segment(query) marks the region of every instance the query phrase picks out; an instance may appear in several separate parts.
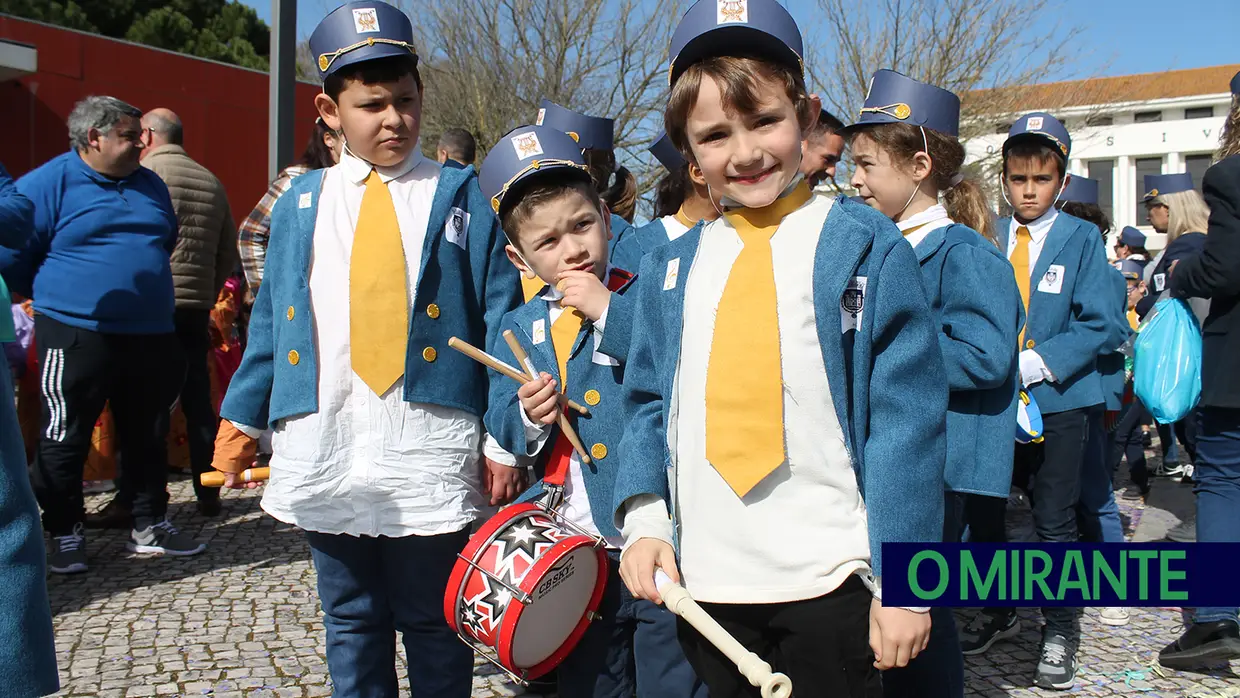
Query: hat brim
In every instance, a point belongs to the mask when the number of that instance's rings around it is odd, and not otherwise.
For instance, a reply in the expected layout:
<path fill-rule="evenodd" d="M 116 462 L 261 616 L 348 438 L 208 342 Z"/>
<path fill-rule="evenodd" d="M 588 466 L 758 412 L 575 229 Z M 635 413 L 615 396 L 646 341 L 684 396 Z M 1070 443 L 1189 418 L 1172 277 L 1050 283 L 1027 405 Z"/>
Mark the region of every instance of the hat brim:
<path fill-rule="evenodd" d="M 375 43 L 374 45 L 354 50 L 339 56 L 331 63 L 327 72 L 321 73 L 321 78 L 325 79 L 347 67 L 370 61 L 393 57 L 406 56 L 413 58 L 416 67 L 418 60 L 418 55 L 407 48 L 395 45 Z"/>
<path fill-rule="evenodd" d="M 1003 154 L 1006 155 L 1011 148 L 1019 144 L 1027 142 L 1038 142 L 1050 146 L 1053 151 L 1066 163 L 1069 159 L 1069 153 L 1063 152 L 1066 146 L 1056 139 L 1047 134 L 1034 132 L 1026 132 L 1009 137 L 1004 143 L 1002 149 Z"/>
<path fill-rule="evenodd" d="M 798 75 L 804 76 L 804 67 L 801 57 L 783 41 L 764 31 L 743 25 L 720 27 L 693 38 L 677 53 L 669 73 L 669 84 L 673 84 L 692 65 L 707 58 L 725 56 L 750 57 L 774 61 L 794 70 Z"/>
<path fill-rule="evenodd" d="M 496 196 L 500 198 L 495 212 L 501 216 L 510 209 L 514 202 L 520 198 L 526 188 L 539 181 L 553 174 L 570 177 L 586 182 L 593 183 L 593 179 L 588 170 L 582 167 L 570 164 L 556 162 L 537 169 L 533 169 L 519 176 L 511 181 Z"/>

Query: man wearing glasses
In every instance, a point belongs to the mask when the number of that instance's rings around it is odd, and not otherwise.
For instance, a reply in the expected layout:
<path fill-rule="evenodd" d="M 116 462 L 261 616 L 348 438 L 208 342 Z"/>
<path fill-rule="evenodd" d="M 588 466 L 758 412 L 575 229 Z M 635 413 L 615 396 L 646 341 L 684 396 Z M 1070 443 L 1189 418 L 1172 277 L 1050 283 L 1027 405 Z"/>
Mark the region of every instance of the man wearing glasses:
<path fill-rule="evenodd" d="M 21 251 L 0 250 L 0 271 L 13 291 L 33 298 L 42 403 L 41 430 L 32 479 L 46 529 L 53 539 L 48 566 L 55 573 L 86 572 L 82 476 L 93 428 L 106 402 L 112 410 L 124 463 L 123 474 L 137 492 L 130 551 L 182 555 L 199 553 L 206 547 L 179 533 L 167 519 L 166 459 L 155 423 L 174 401 L 185 368 L 174 331 L 174 300 L 170 256 L 177 240 L 177 221 L 167 187 L 158 176 L 138 164 L 142 149 L 141 111 L 113 97 L 93 96 L 76 104 L 67 121 L 71 149 L 22 177 L 16 187 L 35 204 L 34 235 Z"/>

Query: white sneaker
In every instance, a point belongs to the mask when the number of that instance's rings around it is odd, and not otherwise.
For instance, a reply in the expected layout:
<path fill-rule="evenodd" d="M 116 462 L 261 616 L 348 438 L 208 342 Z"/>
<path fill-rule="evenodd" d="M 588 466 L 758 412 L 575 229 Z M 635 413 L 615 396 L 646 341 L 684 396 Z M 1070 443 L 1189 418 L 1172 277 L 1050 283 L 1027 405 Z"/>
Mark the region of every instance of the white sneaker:
<path fill-rule="evenodd" d="M 1101 623 L 1112 626 L 1122 626 L 1128 624 L 1130 617 L 1130 613 L 1127 608 L 1117 607 L 1107 607 L 1101 609 L 1099 619 Z"/>

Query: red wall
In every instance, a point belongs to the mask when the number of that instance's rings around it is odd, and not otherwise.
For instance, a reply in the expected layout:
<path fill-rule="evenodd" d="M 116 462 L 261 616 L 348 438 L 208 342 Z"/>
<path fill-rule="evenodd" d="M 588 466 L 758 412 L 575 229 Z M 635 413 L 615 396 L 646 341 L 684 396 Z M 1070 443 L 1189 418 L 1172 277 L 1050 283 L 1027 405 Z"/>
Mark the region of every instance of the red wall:
<path fill-rule="evenodd" d="M 268 74 L 75 31 L 0 15 L 0 37 L 38 47 L 38 72 L 20 79 L 0 82 L 0 123 L 5 125 L 6 137 L 0 140 L 0 160 L 15 177 L 68 150 L 66 119 L 74 104 L 83 97 L 100 93 L 114 96 L 145 110 L 163 106 L 179 114 L 184 126 L 185 146 L 189 154 L 219 177 L 226 187 L 234 217 L 240 223 L 259 200 L 267 188 Z M 317 113 L 312 103 L 318 86 L 298 82 L 296 89 L 297 122 L 295 126 L 294 158 L 299 156 L 312 131 Z"/>

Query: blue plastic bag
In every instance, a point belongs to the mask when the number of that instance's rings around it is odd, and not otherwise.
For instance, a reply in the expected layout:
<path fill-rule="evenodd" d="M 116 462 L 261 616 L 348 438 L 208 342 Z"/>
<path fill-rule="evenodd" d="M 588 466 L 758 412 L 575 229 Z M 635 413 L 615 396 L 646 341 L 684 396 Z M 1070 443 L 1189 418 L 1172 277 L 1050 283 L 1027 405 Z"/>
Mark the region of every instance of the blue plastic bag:
<path fill-rule="evenodd" d="M 1197 321 L 1188 305 L 1182 299 L 1168 298 L 1158 302 L 1151 313 L 1139 329 L 1134 348 L 1134 392 L 1160 424 L 1176 423 L 1190 413 L 1200 398 L 1201 384 L 1202 340 Z"/>

